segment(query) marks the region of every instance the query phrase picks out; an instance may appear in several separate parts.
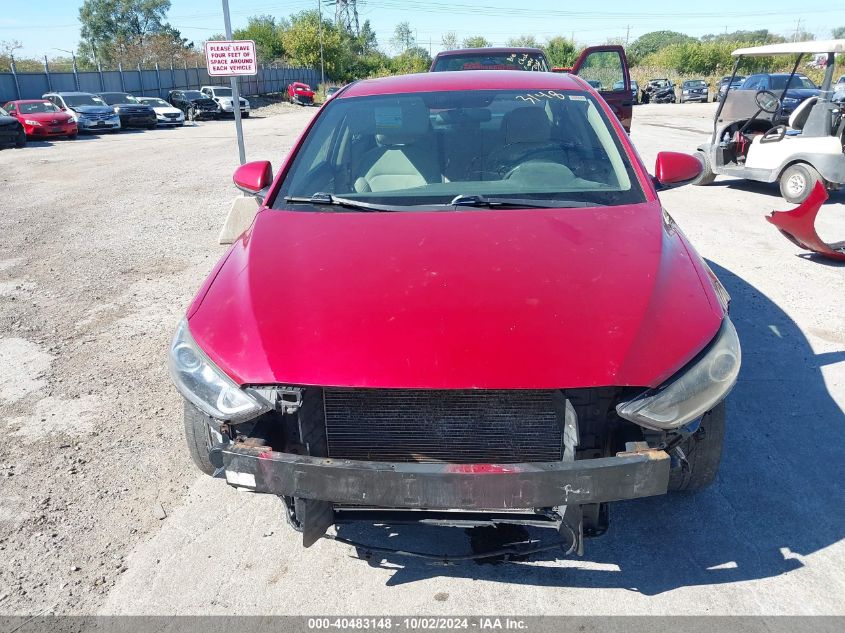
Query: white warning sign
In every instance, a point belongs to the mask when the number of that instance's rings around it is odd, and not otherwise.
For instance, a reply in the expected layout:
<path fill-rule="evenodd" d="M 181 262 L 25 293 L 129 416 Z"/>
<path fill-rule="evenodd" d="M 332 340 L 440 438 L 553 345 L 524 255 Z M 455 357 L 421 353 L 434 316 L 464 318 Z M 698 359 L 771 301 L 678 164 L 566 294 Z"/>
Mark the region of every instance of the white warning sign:
<path fill-rule="evenodd" d="M 255 75 L 258 71 L 255 43 L 251 40 L 237 40 L 233 41 L 206 41 L 205 46 L 205 52 L 207 64 L 208 74 L 212 76 L 226 76 Z"/>

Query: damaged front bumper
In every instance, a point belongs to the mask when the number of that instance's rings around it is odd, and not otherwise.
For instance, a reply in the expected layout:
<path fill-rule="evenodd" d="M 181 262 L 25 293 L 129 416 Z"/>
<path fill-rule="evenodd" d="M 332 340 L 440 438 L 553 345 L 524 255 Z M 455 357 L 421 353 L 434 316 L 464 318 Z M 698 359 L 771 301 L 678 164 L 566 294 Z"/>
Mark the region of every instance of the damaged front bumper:
<path fill-rule="evenodd" d="M 668 486 L 670 458 L 666 452 L 641 444 L 629 445 L 629 450 L 612 457 L 572 461 L 496 465 L 480 464 L 369 462 L 305 456 L 231 444 L 219 449 L 228 484 L 260 492 L 342 504 L 415 509 L 458 509 L 476 511 L 535 508 L 608 502 L 665 494 Z"/>

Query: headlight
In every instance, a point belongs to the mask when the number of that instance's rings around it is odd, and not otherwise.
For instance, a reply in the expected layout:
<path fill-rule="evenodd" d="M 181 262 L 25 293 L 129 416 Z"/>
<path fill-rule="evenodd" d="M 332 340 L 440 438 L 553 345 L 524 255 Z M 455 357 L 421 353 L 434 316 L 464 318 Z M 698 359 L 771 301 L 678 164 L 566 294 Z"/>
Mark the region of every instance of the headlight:
<path fill-rule="evenodd" d="M 683 90 L 683 92 L 682 90 L 683 94 L 688 94 L 689 92 L 689 90 Z"/>
<path fill-rule="evenodd" d="M 794 104 L 798 102 L 798 99 L 794 98 L 787 97 L 783 99 L 783 104 Z"/>
<path fill-rule="evenodd" d="M 170 348 L 169 365 L 172 380 L 182 395 L 209 416 L 217 419 L 234 421 L 248 419 L 266 411 L 267 407 L 250 396 L 213 364 L 196 344 L 190 334 L 187 321 L 183 320 L 180 324 Z"/>
<path fill-rule="evenodd" d="M 119 115 L 115 113 L 108 118 L 111 120 L 118 119 L 119 121 Z"/>
<path fill-rule="evenodd" d="M 741 362 L 741 352 L 736 330 L 727 315 L 715 339 L 697 359 L 660 387 L 646 391 L 631 400 L 619 404 L 616 408 L 618 415 L 643 427 L 659 430 L 670 430 L 680 427 L 704 414 L 725 398 L 736 382 Z"/>
<path fill-rule="evenodd" d="M 25 124 L 32 126 L 40 127 L 41 123 L 37 121 L 33 120 L 24 120 Z"/>
<path fill-rule="evenodd" d="M 87 121 L 87 117 L 83 114 L 74 114 L 76 113 L 72 114 L 71 115 L 72 120 L 79 122 L 83 122 Z"/>

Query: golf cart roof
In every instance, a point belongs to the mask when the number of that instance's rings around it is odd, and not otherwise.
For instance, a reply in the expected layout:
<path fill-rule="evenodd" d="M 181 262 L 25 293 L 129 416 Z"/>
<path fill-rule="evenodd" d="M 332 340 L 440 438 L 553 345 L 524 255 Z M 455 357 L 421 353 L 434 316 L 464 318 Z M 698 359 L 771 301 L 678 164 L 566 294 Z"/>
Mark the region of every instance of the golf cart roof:
<path fill-rule="evenodd" d="M 781 54 L 818 53 L 834 53 L 841 54 L 845 53 L 845 39 L 835 40 L 792 42 L 759 46 L 738 49 L 732 52 L 732 56 L 764 56 Z"/>

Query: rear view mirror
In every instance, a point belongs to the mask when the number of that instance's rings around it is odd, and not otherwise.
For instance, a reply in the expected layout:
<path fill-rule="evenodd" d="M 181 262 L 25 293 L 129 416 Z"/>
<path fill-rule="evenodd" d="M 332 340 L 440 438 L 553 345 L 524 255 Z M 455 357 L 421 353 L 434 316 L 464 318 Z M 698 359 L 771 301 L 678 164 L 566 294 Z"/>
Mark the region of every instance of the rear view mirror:
<path fill-rule="evenodd" d="M 272 167 L 270 161 L 255 161 L 241 165 L 235 172 L 233 178 L 234 184 L 241 190 L 252 195 L 259 195 L 265 188 L 269 187 L 273 180 Z"/>
<path fill-rule="evenodd" d="M 664 190 L 687 184 L 698 177 L 702 173 L 703 167 L 700 161 L 695 157 L 689 154 L 674 152 L 660 152 L 657 156 L 655 165 L 654 180 L 658 190 Z"/>

